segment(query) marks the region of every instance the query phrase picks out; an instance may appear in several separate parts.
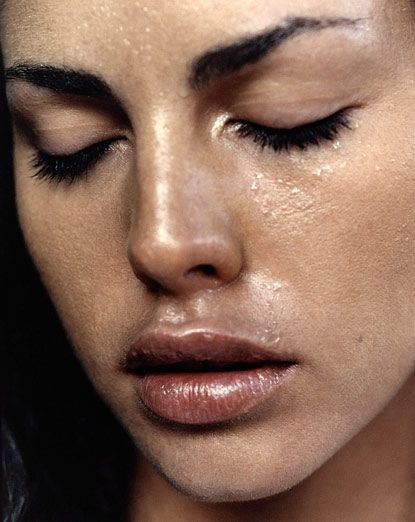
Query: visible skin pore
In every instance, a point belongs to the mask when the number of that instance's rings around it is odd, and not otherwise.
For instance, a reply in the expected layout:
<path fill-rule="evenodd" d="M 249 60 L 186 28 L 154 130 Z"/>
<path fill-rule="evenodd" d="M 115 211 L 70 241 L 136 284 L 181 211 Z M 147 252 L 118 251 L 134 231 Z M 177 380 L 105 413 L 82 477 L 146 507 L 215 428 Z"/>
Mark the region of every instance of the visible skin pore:
<path fill-rule="evenodd" d="M 411 0 L 302 0 L 152 1 L 116 0 L 18 0 L 7 2 L 1 14 L 1 44 L 7 69 L 19 63 L 44 64 L 89 72 L 104 79 L 115 99 L 63 95 L 18 79 L 8 81 L 7 92 L 14 124 L 16 189 L 19 219 L 30 254 L 51 297 L 77 355 L 96 389 L 129 433 L 137 448 L 137 475 L 131 494 L 130 522 L 171 521 L 189 522 L 273 520 L 280 522 L 412 522 L 415 511 L 415 52 L 415 8 Z M 294 355 L 301 361 L 295 377 L 248 419 L 237 419 L 223 427 L 197 430 L 171 429 L 148 418 L 137 405 L 132 376 L 121 372 L 119 362 L 129 345 L 146 327 L 185 328 L 195 325 L 218 327 L 228 332 L 265 337 L 281 353 Z M 292 17 L 360 20 L 349 27 L 333 27 L 297 35 L 256 64 L 201 89 L 192 89 L 188 82 L 189 65 L 205 52 L 263 31 Z M 290 128 L 321 119 L 343 109 L 349 109 L 350 128 L 340 130 L 337 140 L 300 150 L 274 152 L 238 135 L 229 120 L 247 120 L 270 127 Z M 34 179 L 31 161 L 38 147 L 51 154 L 69 154 L 106 139 L 118 140 L 85 178 L 70 185 Z M 200 264 L 214 267 L 210 275 L 200 269 Z"/>

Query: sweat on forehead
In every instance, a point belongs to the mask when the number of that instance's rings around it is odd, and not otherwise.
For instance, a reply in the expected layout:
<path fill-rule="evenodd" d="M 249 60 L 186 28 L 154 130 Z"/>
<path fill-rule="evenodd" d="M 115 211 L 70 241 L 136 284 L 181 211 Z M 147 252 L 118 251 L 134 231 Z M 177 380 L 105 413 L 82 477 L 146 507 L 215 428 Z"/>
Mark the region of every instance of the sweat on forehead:
<path fill-rule="evenodd" d="M 202 56 L 194 60 L 191 65 L 188 81 L 192 88 L 199 89 L 211 82 L 240 70 L 247 65 L 257 62 L 288 39 L 305 32 L 322 30 L 329 27 L 346 26 L 357 24 L 360 20 L 338 19 L 293 18 L 278 26 L 254 36 L 246 37 L 235 43 L 208 51 Z M 88 73 L 45 65 L 34 65 L 21 63 L 8 68 L 6 72 L 6 80 L 21 80 L 62 93 L 91 96 L 110 94 L 110 90 L 104 81 Z"/>

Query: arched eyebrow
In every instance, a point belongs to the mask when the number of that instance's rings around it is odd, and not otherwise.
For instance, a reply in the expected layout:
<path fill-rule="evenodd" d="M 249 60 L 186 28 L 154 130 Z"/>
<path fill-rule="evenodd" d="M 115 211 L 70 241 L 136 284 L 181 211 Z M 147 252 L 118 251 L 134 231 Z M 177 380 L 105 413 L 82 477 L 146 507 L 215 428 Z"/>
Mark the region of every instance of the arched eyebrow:
<path fill-rule="evenodd" d="M 304 33 L 320 31 L 328 28 L 340 26 L 351 27 L 366 19 L 335 18 L 324 19 L 309 17 L 298 17 L 296 18 L 289 18 L 279 25 L 269 30 L 256 35 L 244 38 L 239 41 L 226 46 L 215 48 L 195 60 L 190 66 L 189 84 L 194 89 L 201 89 L 215 82 L 240 70 L 247 65 L 258 62 L 286 41 Z"/>
<path fill-rule="evenodd" d="M 85 71 L 72 69 L 65 67 L 43 64 L 19 63 L 8 68 L 5 73 L 6 81 L 20 80 L 52 91 L 59 94 L 73 95 L 100 98 L 115 98 L 109 86 L 103 79 L 96 75 Z"/>
<path fill-rule="evenodd" d="M 300 34 L 323 30 L 330 27 L 343 26 L 354 26 L 363 19 L 338 18 L 332 19 L 308 18 L 291 18 L 270 30 L 245 38 L 226 46 L 216 48 L 207 52 L 193 61 L 189 68 L 188 82 L 192 89 L 198 90 L 238 71 L 247 65 L 258 62 L 284 42 Z M 46 64 L 22 63 L 17 63 L 7 69 L 5 75 L 6 81 L 21 80 L 52 91 L 59 94 L 83 96 L 116 100 L 115 96 L 105 80 L 90 72 Z"/>

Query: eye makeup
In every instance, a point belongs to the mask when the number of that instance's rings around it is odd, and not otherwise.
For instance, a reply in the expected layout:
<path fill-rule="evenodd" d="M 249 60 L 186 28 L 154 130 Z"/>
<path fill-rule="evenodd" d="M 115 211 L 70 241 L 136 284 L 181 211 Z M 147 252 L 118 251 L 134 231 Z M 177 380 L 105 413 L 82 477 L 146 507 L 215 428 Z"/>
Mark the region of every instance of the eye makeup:
<path fill-rule="evenodd" d="M 337 138 L 342 129 L 350 129 L 350 118 L 347 108 L 320 120 L 290 129 L 276 128 L 267 127 L 247 120 L 231 120 L 227 123 L 233 126 L 238 136 L 243 139 L 248 138 L 262 150 L 269 149 L 275 153 L 287 153 L 294 149 L 304 151 L 311 146 L 317 147 L 328 141 L 332 141 Z M 35 171 L 33 177 L 59 183 L 64 182 L 70 184 L 86 176 L 105 156 L 119 139 L 115 138 L 96 143 L 86 148 L 74 153 L 66 155 L 53 155 L 41 150 L 37 151 L 31 161 L 31 166 Z"/>
<path fill-rule="evenodd" d="M 317 121 L 289 129 L 267 127 L 259 124 L 244 120 L 236 121 L 235 124 L 237 134 L 243 138 L 249 138 L 263 150 L 269 148 L 276 152 L 288 152 L 294 149 L 305 150 L 311 146 L 319 146 L 325 141 L 332 141 L 336 139 L 342 128 L 350 128 L 349 121 L 349 115 L 346 108 L 327 117 Z"/>
<path fill-rule="evenodd" d="M 38 149 L 31 161 L 31 166 L 35 171 L 32 176 L 41 179 L 45 179 L 59 183 L 64 182 L 70 184 L 86 176 L 91 169 L 109 152 L 116 140 L 110 139 L 92 145 L 75 153 L 67 155 L 50 155 Z"/>

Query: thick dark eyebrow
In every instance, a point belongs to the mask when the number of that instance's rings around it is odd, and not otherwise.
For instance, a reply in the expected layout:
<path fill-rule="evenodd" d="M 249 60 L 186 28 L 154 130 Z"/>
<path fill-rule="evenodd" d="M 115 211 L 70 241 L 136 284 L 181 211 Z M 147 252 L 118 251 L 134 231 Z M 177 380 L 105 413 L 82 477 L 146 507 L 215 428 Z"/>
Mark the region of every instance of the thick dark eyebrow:
<path fill-rule="evenodd" d="M 230 45 L 214 48 L 192 62 L 190 67 L 189 84 L 194 89 L 200 89 L 220 79 L 240 70 L 245 66 L 259 61 L 286 41 L 302 33 L 319 31 L 330 27 L 345 26 L 353 26 L 364 19 L 335 18 L 331 19 L 323 19 L 308 17 L 288 18 L 283 24 L 256 35 L 244 38 Z"/>
<path fill-rule="evenodd" d="M 73 95 L 100 98 L 115 98 L 108 84 L 101 78 L 91 73 L 79 70 L 49 65 L 19 63 L 8 68 L 5 73 L 6 81 L 20 80 L 52 91 L 59 94 Z"/>
<path fill-rule="evenodd" d="M 286 41 L 302 33 L 318 31 L 330 27 L 355 25 L 363 19 L 338 18 L 332 19 L 304 18 L 291 18 L 272 29 L 250 37 L 244 38 L 235 43 L 210 50 L 192 62 L 188 82 L 193 89 L 200 89 L 222 78 L 240 70 L 245 66 L 259 61 Z M 89 72 L 64 67 L 45 64 L 17 63 L 6 70 L 5 75 L 6 81 L 20 80 L 52 91 L 59 94 L 116 99 L 111 89 L 103 79 L 96 75 Z"/>

